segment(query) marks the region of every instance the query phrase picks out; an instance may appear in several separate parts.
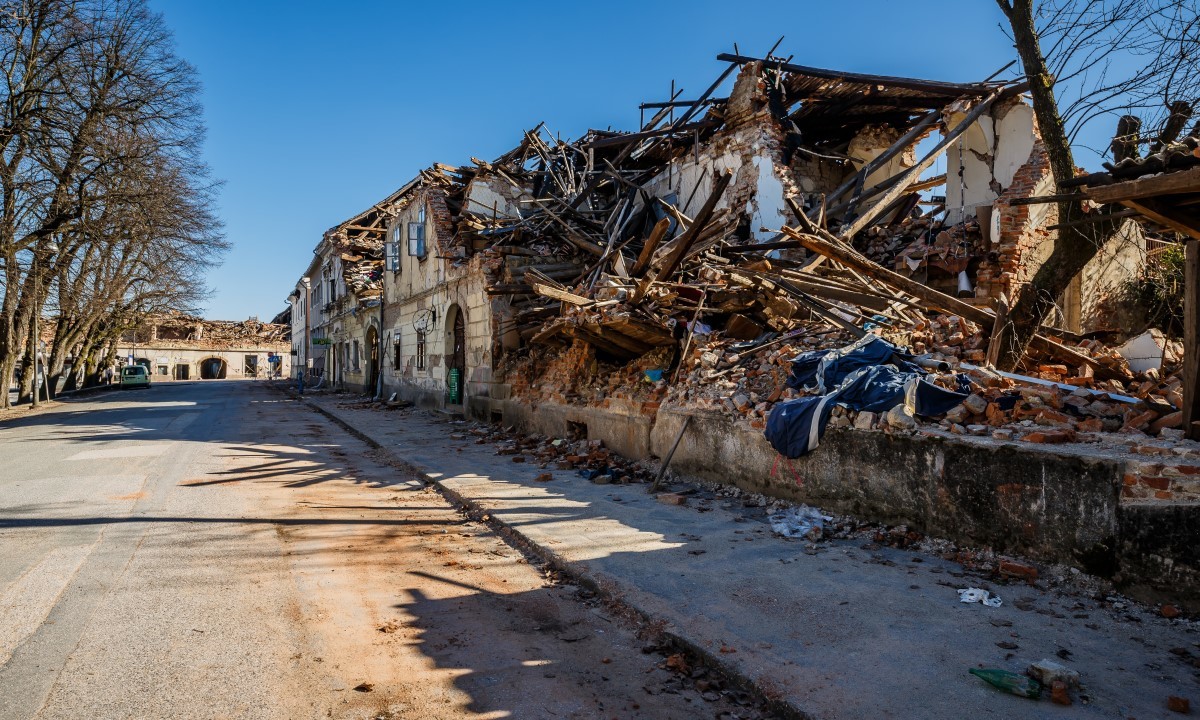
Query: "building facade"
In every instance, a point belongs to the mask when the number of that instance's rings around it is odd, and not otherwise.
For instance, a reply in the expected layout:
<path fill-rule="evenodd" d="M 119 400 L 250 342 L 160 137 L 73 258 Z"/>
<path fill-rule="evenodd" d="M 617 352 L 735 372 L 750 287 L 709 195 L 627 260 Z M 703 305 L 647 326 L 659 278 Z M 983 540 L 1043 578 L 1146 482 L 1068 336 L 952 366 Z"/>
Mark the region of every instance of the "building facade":
<path fill-rule="evenodd" d="M 206 320 L 182 315 L 171 315 L 152 319 L 124 335 L 116 345 L 116 355 L 120 364 L 140 364 L 147 367 L 154 382 L 171 381 L 289 377 L 292 365 L 289 326 L 248 320 L 243 322 Z"/>

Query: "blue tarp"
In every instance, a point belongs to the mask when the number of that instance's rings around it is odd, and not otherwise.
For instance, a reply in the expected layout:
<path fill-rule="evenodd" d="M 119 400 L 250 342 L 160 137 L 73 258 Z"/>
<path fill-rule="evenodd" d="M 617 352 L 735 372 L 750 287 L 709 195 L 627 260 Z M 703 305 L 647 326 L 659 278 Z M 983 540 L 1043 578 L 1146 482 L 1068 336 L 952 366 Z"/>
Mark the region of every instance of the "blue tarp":
<path fill-rule="evenodd" d="M 954 407 L 967 397 L 967 393 L 946 390 L 924 380 L 920 369 L 909 361 L 893 345 L 873 335 L 868 335 L 852 345 L 835 350 L 803 353 L 794 359 L 788 382 L 790 387 L 814 390 L 823 394 L 777 403 L 768 418 L 764 434 L 777 451 L 789 458 L 799 457 L 815 450 L 823 435 L 833 407 L 839 404 L 850 409 L 883 412 L 904 402 L 917 415 L 939 415 Z M 959 376 L 960 389 L 967 390 L 968 384 L 965 377 Z"/>

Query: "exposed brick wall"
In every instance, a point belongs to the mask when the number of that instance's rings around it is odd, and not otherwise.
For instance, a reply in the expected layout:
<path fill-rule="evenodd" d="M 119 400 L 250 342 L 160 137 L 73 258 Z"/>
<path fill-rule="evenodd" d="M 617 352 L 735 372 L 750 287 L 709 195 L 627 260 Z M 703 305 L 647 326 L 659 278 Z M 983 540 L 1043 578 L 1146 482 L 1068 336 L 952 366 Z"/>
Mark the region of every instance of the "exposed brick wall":
<path fill-rule="evenodd" d="M 996 298 L 1002 292 L 1011 300 L 1018 286 L 1029 281 L 1038 263 L 1031 263 L 1052 233 L 1044 228 L 1057 222 L 1057 208 L 1053 205 L 1010 205 L 1012 199 L 1032 196 L 1046 192 L 1052 183 L 1048 157 L 1040 139 L 1034 146 L 1029 159 L 1016 173 L 1011 184 L 994 203 L 994 212 L 999 215 L 999 238 L 992 238 L 990 255 L 979 267 L 977 275 L 977 297 Z"/>
<path fill-rule="evenodd" d="M 1158 458 L 1150 460 L 1127 462 L 1121 495 L 1124 501 L 1194 502 L 1200 500 L 1200 456 L 1191 455 L 1181 460 L 1177 458 Z"/>

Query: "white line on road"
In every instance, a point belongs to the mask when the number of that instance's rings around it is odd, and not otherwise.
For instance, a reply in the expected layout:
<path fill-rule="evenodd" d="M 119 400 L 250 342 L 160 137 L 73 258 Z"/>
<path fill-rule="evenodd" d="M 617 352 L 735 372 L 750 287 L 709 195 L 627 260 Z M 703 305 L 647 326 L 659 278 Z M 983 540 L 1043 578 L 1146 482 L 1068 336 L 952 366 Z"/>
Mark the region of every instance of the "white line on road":
<path fill-rule="evenodd" d="M 170 448 L 170 444 L 142 445 L 129 446 L 81 452 L 71 456 L 67 460 L 89 460 L 136 457 L 156 457 L 162 455 Z"/>

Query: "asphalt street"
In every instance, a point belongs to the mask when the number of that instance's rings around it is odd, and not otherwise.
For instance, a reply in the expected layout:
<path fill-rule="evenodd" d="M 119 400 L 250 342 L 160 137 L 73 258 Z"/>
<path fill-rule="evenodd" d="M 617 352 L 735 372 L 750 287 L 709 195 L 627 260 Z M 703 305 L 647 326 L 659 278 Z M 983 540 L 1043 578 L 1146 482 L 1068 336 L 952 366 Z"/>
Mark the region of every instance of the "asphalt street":
<path fill-rule="evenodd" d="M 472 522 L 427 485 L 304 406 L 254 381 L 196 382 L 101 393 L 0 424 L 0 720 L 96 718 L 683 718 L 692 716 L 762 718 L 741 693 L 718 693 L 719 680 L 698 682 L 674 669 L 587 591 L 555 580 L 485 526 Z"/>
<path fill-rule="evenodd" d="M 259 550 L 275 534 L 269 525 L 243 522 L 253 511 L 245 494 L 190 491 L 179 484 L 191 476 L 221 468 L 219 449 L 238 432 L 237 411 L 247 400 L 233 387 L 192 384 L 110 394 L 54 413 L 0 425 L 3 466 L 0 472 L 0 718 L 80 718 L 103 706 L 120 707 L 132 717 L 163 717 L 163 707 L 201 696 L 211 699 L 211 717 L 242 715 L 252 709 L 284 710 L 270 685 L 261 683 L 263 672 L 291 675 L 277 639 L 293 631 L 282 620 L 289 601 L 286 560 Z M 254 596 L 248 608 L 244 594 Z"/>

